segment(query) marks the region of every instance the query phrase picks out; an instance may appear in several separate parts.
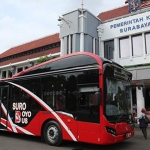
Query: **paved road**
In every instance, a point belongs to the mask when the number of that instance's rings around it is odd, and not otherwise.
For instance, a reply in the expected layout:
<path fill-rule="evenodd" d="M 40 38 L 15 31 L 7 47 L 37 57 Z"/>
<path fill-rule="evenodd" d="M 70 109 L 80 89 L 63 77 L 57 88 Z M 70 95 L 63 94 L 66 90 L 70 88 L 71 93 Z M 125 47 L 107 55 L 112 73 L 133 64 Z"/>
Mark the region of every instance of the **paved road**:
<path fill-rule="evenodd" d="M 142 134 L 140 129 L 138 128 L 136 128 L 135 136 L 132 138 L 125 141 L 124 142 L 113 145 L 101 146 L 89 144 L 82 143 L 68 142 L 64 142 L 62 146 L 60 147 L 56 147 L 50 146 L 41 141 L 40 138 L 36 137 L 21 135 L 3 132 L 0 131 L 0 150 L 111 150 L 150 150 L 150 127 L 148 128 L 148 132 L 149 138 L 146 140 L 142 140 Z"/>

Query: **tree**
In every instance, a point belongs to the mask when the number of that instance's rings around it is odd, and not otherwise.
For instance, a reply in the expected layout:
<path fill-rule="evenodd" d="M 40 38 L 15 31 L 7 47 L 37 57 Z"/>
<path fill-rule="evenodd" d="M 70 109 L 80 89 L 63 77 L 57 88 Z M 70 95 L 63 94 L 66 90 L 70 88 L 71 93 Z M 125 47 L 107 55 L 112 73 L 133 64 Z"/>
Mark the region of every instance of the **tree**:
<path fill-rule="evenodd" d="M 46 56 L 40 56 L 38 60 L 37 59 L 37 64 L 39 64 L 43 62 L 45 62 L 54 58 L 53 56 L 49 56 L 45 55 Z"/>

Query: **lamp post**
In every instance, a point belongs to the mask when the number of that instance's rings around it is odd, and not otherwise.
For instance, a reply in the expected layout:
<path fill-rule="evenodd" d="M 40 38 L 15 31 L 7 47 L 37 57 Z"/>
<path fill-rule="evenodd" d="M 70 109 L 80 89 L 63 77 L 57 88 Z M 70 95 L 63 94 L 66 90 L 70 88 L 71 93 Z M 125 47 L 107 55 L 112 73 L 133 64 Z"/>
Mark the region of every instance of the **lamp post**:
<path fill-rule="evenodd" d="M 70 28 L 72 22 L 69 20 L 64 19 L 64 18 L 59 16 L 58 21 L 60 22 L 59 26 L 61 27 L 64 21 L 69 27 Z"/>

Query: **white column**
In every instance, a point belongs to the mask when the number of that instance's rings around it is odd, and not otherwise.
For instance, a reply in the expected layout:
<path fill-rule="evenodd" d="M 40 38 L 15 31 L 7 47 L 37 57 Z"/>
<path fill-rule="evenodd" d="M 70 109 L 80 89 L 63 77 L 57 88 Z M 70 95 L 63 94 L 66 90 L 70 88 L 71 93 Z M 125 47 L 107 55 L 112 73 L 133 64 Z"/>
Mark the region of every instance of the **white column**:
<path fill-rule="evenodd" d="M 133 60 L 132 56 L 133 58 L 132 53 L 132 39 L 130 34 L 129 39 L 129 46 L 130 56 L 130 60 L 131 62 Z"/>
<path fill-rule="evenodd" d="M 145 42 L 146 44 L 145 37 L 145 33 L 142 33 L 142 40 L 144 44 L 143 45 L 143 58 L 146 59 L 146 50 L 145 52 L 146 48 L 146 46 Z"/>
<path fill-rule="evenodd" d="M 119 63 L 119 40 L 120 39 L 116 38 L 114 40 L 114 61 L 118 63 Z"/>
<path fill-rule="evenodd" d="M 98 35 L 99 41 L 99 55 L 103 57 L 104 57 L 104 42 L 102 41 L 101 40 L 102 35 L 104 31 L 102 24 L 101 26 L 100 24 L 97 28 Z"/>
<path fill-rule="evenodd" d="M 84 52 L 84 21 L 86 17 L 85 17 L 83 13 L 84 11 L 83 10 L 81 11 L 82 13 L 79 17 L 81 21 L 80 28 L 80 33 L 81 31 L 80 36 L 80 52 Z"/>
<path fill-rule="evenodd" d="M 100 46 L 99 44 L 100 48 L 99 55 L 102 57 L 104 57 L 104 42 L 103 41 L 99 42 Z"/>
<path fill-rule="evenodd" d="M 138 89 L 138 87 L 136 87 L 136 91 L 137 105 L 137 116 L 140 116 L 141 114 L 141 109 L 144 108 L 145 108 L 145 103 L 142 91 L 142 89 Z"/>
<path fill-rule="evenodd" d="M 80 52 L 84 52 L 84 33 L 80 33 Z"/>
<path fill-rule="evenodd" d="M 6 78 L 8 78 L 9 70 L 7 70 L 6 73 Z"/>

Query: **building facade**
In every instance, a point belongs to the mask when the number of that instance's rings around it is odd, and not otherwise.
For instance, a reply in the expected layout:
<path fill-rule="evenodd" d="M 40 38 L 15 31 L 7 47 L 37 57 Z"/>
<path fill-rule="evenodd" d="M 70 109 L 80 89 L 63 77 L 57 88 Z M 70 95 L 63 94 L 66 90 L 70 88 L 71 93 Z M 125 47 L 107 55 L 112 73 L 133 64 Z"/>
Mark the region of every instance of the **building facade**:
<path fill-rule="evenodd" d="M 15 47 L 13 47 L 6 51 L 0 55 L 0 78 L 8 78 L 17 73 L 32 66 L 37 64 L 37 60 L 42 56 L 53 56 L 57 57 L 60 56 L 60 46 L 59 33 L 55 33 L 57 34 L 50 35 L 43 38 L 32 41 Z"/>
<path fill-rule="evenodd" d="M 71 12 L 69 12 L 63 15 L 63 17 L 60 22 L 60 37 L 59 35 L 61 42 L 61 55 L 64 55 L 75 52 L 81 52 L 85 51 L 94 53 L 98 55 L 99 55 L 99 44 L 97 30 L 96 30 L 98 26 L 100 23 L 100 19 L 95 16 L 87 10 L 85 9 L 78 9 Z"/>
<path fill-rule="evenodd" d="M 133 76 L 132 83 L 133 85 L 137 85 L 141 84 L 145 85 L 146 89 L 146 96 L 144 99 L 142 91 L 140 88 L 136 88 L 132 90 L 132 94 L 133 104 L 137 104 L 137 114 L 139 115 L 141 112 L 141 108 L 146 107 L 148 111 L 149 109 L 150 111 L 150 78 L 149 74 L 150 70 L 150 35 L 150 1 L 148 0 L 141 3 L 141 9 L 138 10 L 130 13 L 122 12 L 120 13 L 125 13 L 120 16 L 116 16 L 113 18 L 108 18 L 107 20 L 103 20 L 102 24 L 98 25 L 98 29 L 100 29 L 100 46 L 101 56 L 104 56 L 105 58 L 112 59 L 123 66 L 124 66 L 131 72 Z M 119 8 L 113 11 L 115 16 L 117 12 L 122 8 Z M 121 10 L 128 10 L 128 6 L 124 6 Z M 101 16 L 108 15 L 103 13 L 98 16 L 99 17 L 103 17 Z M 103 30 L 102 34 L 101 30 Z"/>
<path fill-rule="evenodd" d="M 141 84 L 145 85 L 146 89 L 146 96 L 144 99 L 141 88 L 136 88 L 132 89 L 132 94 L 133 104 L 137 104 L 137 112 L 139 116 L 142 107 L 147 107 L 145 108 L 150 109 L 150 75 L 149 77 L 150 69 L 150 4 L 150 0 L 141 1 L 139 9 L 133 12 L 129 12 L 129 6 L 132 0 L 128 0 L 124 6 L 103 12 L 96 16 L 84 8 L 75 10 L 62 15 L 59 19 L 60 33 L 59 33 L 42 38 L 10 49 L 0 55 L 0 77 L 3 78 L 11 77 L 12 75 L 21 71 L 31 66 L 36 64 L 37 59 L 41 56 L 48 55 L 57 56 L 64 55 L 75 52 L 84 52 L 82 51 L 90 52 L 114 61 L 126 67 L 133 75 L 133 79 L 132 84 L 135 85 Z"/>
<path fill-rule="evenodd" d="M 137 110 L 138 116 L 141 112 L 139 111 L 144 107 L 150 110 L 150 79 L 149 75 L 150 69 L 150 11 L 150 1 L 148 0 L 140 3 L 139 9 L 135 11 L 129 12 L 130 5 L 132 0 L 130 0 L 130 4 L 125 6 L 104 12 L 98 15 L 98 17 L 94 16 L 92 13 L 85 9 L 80 9 L 64 14 L 62 19 L 61 17 L 60 28 L 61 50 L 61 55 L 65 55 L 73 52 L 84 51 L 91 52 L 116 62 L 127 68 L 133 75 L 133 85 L 145 85 L 146 89 L 146 96 L 144 99 L 142 91 L 140 88 L 133 88 L 132 93 L 133 105 L 137 104 Z"/>

